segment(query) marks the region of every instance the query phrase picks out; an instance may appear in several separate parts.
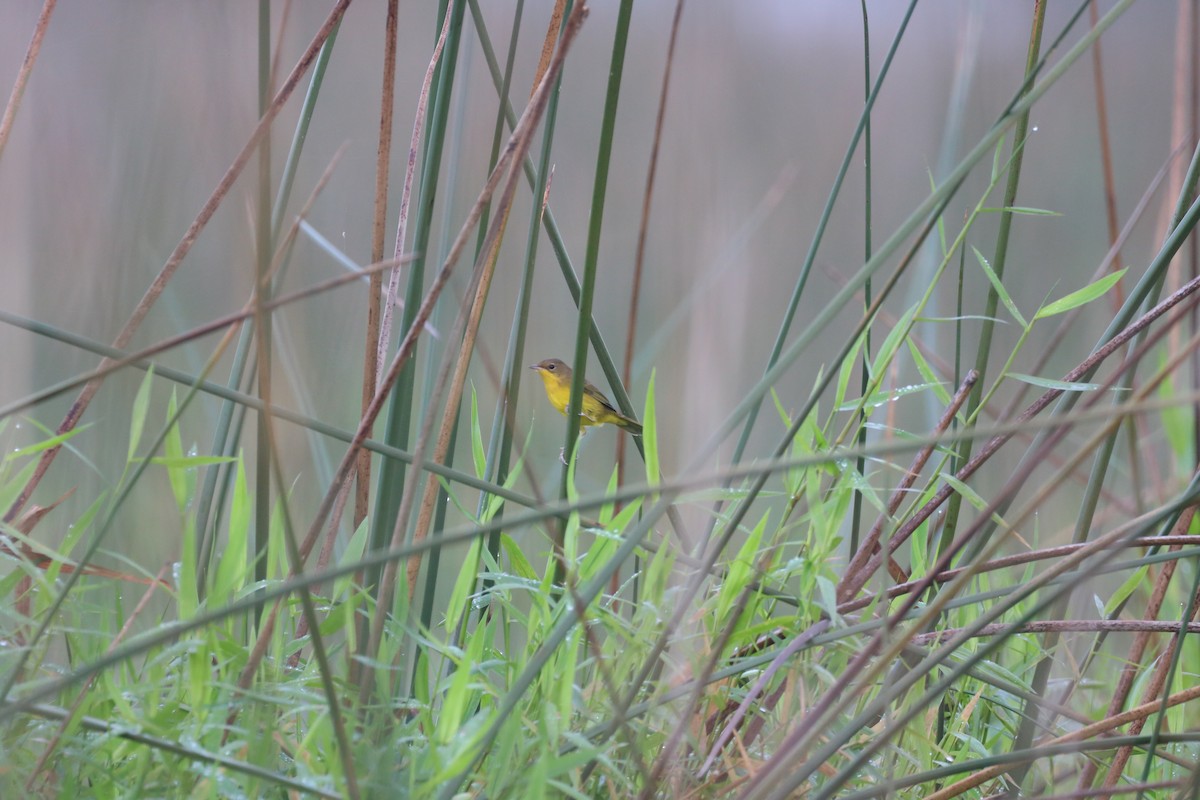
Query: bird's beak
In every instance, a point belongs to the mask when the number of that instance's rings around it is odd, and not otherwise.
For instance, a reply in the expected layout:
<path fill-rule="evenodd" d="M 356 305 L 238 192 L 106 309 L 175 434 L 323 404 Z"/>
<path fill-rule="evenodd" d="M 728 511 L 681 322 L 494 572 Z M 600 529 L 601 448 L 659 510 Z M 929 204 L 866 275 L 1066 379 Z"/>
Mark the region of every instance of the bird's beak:
<path fill-rule="evenodd" d="M 529 365 L 529 369 L 534 370 L 538 370 L 539 368 L 539 364 Z"/>

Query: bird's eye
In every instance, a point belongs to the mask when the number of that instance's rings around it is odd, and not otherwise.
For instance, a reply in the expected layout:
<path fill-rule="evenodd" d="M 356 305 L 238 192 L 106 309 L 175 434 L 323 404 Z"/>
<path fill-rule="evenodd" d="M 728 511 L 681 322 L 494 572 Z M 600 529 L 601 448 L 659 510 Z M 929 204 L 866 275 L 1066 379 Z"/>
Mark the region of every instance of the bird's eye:
<path fill-rule="evenodd" d="M 546 369 L 550 371 L 554 371 L 556 367 L 555 366 L 554 364 L 551 364 L 547 365 Z"/>

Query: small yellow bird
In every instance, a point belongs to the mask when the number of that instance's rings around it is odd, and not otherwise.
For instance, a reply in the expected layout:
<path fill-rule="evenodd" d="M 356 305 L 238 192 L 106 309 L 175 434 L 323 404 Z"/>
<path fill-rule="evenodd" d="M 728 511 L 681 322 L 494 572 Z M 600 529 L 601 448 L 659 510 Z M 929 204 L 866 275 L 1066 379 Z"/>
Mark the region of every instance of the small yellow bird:
<path fill-rule="evenodd" d="M 642 435 L 642 425 L 617 411 L 603 393 L 589 382 L 585 381 L 580 420 L 581 432 L 587 427 L 609 423 L 616 425 L 634 435 Z M 538 372 L 543 381 L 547 396 L 553 406 L 561 413 L 566 415 L 570 397 L 572 378 L 572 369 L 559 359 L 547 359 L 529 367 Z"/>

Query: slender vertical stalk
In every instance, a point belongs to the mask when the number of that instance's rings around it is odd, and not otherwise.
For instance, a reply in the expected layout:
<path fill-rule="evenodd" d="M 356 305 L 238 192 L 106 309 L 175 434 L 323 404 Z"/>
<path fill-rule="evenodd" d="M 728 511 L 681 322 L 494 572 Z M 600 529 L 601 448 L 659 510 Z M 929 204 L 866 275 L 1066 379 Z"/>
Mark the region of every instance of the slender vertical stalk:
<path fill-rule="evenodd" d="M 271 451 L 268 438 L 268 423 L 266 407 L 271 403 L 272 351 L 272 316 L 263 310 L 263 304 L 271 301 L 271 283 L 268 273 L 273 249 L 271 231 L 271 201 L 270 134 L 269 129 L 258 143 L 258 204 L 256 216 L 256 304 L 255 325 L 260 344 L 258 348 L 258 393 L 264 404 L 264 410 L 259 412 L 256 426 L 255 475 L 255 531 L 252 539 L 255 581 L 261 583 L 267 579 L 267 555 L 271 509 Z M 258 84 L 260 117 L 270 101 L 270 0 L 260 0 L 258 25 L 259 35 Z"/>
<path fill-rule="evenodd" d="M 385 25 L 385 38 L 375 182 L 374 212 L 372 228 L 371 259 L 373 263 L 382 262 L 385 243 L 387 205 L 395 88 L 395 73 L 398 27 L 398 0 L 388 0 Z M 366 408 L 374 394 L 378 383 L 377 351 L 380 346 L 380 307 L 382 287 L 382 275 L 374 272 L 370 279 L 366 303 L 366 335 L 364 347 L 362 390 L 362 409 Z M 368 513 L 370 491 L 371 457 L 369 452 L 364 450 L 359 459 L 357 467 L 354 509 L 354 527 L 360 525 Z"/>
<path fill-rule="evenodd" d="M 872 255 L 872 230 L 871 131 L 870 112 L 868 108 L 863 133 L 864 159 L 864 261 L 869 261 Z M 869 103 L 871 87 L 869 21 L 866 0 L 861 0 L 863 31 L 864 87 L 865 102 Z M 863 496 L 861 491 L 854 494 L 851 521 L 849 547 L 851 553 L 858 553 Z M 869 327 L 865 332 L 860 375 L 860 394 L 865 395 L 870 381 L 871 336 Z M 865 447 L 867 436 L 865 409 L 860 415 L 861 423 L 856 436 L 856 441 L 860 449 Z M 870 277 L 864 284 L 864 308 L 869 308 L 872 302 Z M 866 458 L 861 455 L 856 461 L 855 468 L 860 475 L 865 475 Z"/>
<path fill-rule="evenodd" d="M 40 51 L 50 20 L 58 0 L 44 0 L 43 6 L 36 23 L 31 39 L 0 121 L 0 157 L 2 157 L 7 142 L 11 133 L 12 127 L 31 73 Z"/>

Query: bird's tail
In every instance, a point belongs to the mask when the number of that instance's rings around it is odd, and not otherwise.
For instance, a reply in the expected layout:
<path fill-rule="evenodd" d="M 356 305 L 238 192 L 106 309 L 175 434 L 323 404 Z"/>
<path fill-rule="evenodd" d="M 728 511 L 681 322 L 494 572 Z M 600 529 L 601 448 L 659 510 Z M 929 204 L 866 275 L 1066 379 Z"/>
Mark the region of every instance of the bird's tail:
<path fill-rule="evenodd" d="M 617 425 L 633 435 L 641 436 L 644 428 L 640 423 L 633 419 L 622 415 L 618 415 Z"/>

